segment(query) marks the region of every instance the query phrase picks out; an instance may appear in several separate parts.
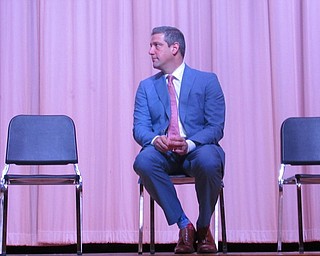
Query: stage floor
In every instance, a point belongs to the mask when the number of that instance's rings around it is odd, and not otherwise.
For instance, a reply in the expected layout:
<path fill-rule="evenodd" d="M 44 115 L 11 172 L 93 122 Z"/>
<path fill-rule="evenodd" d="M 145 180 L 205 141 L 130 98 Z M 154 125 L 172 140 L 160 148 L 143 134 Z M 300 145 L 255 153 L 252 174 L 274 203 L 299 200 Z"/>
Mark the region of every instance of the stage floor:
<path fill-rule="evenodd" d="M 320 251 L 318 252 L 304 252 L 303 254 L 299 254 L 299 252 L 285 252 L 279 253 L 273 252 L 275 253 L 269 252 L 232 252 L 225 254 L 221 253 L 213 254 L 179 254 L 182 255 L 196 255 L 200 256 L 217 255 L 221 256 L 222 255 L 241 256 L 248 255 L 263 256 L 284 255 L 293 256 L 304 255 L 302 256 L 320 255 Z M 135 253 L 85 253 L 82 255 L 87 256 L 136 256 L 140 254 Z M 50 254 L 6 254 L 9 256 L 24 256 L 22 255 L 33 256 L 31 255 L 38 256 L 40 255 L 45 256 L 53 256 L 51 255 L 66 256 L 77 255 L 76 253 L 72 254 L 58 254 L 52 253 Z M 152 255 L 159 256 L 178 256 L 175 254 L 165 252 L 167 253 L 158 253 Z M 143 255 L 151 255 L 148 253 L 143 253 Z"/>
<path fill-rule="evenodd" d="M 304 243 L 305 252 L 302 254 L 298 252 L 298 243 L 290 244 L 283 244 L 283 252 L 277 252 L 276 244 L 228 244 L 228 253 L 222 253 L 222 248 L 219 242 L 219 252 L 215 254 L 209 254 L 210 255 L 217 255 L 221 256 L 224 255 L 241 256 L 246 255 L 267 256 L 278 255 L 297 256 L 320 255 L 320 242 Z M 137 254 L 138 248 L 136 244 L 84 244 L 82 250 L 84 256 L 141 256 L 145 255 L 164 256 L 178 256 L 172 252 L 174 251 L 175 244 L 164 245 L 160 244 L 156 244 L 156 254 L 149 254 L 149 245 L 144 245 L 143 250 L 143 254 Z M 59 255 L 63 256 L 76 255 L 76 244 L 63 246 L 18 246 L 7 246 L 7 256 L 25 256 L 23 255 L 34 256 Z M 193 252 L 192 256 L 208 256 L 208 254 L 198 254 Z M 191 254 L 183 254 L 187 256 Z"/>

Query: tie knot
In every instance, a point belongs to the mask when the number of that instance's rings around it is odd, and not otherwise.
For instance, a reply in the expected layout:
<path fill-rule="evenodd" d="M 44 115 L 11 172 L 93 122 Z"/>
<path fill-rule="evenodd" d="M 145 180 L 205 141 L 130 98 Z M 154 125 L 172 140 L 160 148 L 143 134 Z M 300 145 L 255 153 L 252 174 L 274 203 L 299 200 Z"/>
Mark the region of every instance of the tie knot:
<path fill-rule="evenodd" d="M 169 83 L 173 83 L 174 77 L 173 75 L 169 75 L 167 76 L 168 82 Z"/>

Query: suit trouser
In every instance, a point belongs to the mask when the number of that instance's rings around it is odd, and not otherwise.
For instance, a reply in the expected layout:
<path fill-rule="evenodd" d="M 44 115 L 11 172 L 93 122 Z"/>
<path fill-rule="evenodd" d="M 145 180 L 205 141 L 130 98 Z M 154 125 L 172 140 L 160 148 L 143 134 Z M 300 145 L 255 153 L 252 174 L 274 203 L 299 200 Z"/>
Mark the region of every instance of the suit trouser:
<path fill-rule="evenodd" d="M 195 187 L 199 208 L 199 214 L 197 222 L 197 227 L 205 227 L 209 225 L 218 197 L 220 191 L 223 174 L 223 166 L 221 158 L 216 145 L 211 144 L 197 147 L 195 150 L 184 156 L 180 156 L 175 153 L 171 152 L 164 154 L 155 149 L 153 145 L 143 148 L 137 156 L 134 163 L 134 169 L 140 177 L 142 183 L 150 195 L 159 205 L 163 210 L 169 225 L 176 224 L 183 213 L 183 210 L 177 195 L 175 188 L 170 179 L 169 175 L 178 174 L 184 174 L 195 177 Z"/>

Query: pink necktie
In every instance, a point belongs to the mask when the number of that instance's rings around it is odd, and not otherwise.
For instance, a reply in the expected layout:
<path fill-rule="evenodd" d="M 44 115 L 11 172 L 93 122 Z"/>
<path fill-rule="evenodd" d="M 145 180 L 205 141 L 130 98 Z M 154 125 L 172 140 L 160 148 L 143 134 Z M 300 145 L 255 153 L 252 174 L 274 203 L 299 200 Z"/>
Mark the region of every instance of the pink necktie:
<path fill-rule="evenodd" d="M 176 97 L 176 92 L 173 83 L 174 76 L 170 75 L 168 75 L 168 87 L 170 99 L 171 114 L 169 127 L 168 130 L 168 136 L 169 138 L 177 136 L 180 136 L 179 128 L 178 123 L 178 113 Z"/>

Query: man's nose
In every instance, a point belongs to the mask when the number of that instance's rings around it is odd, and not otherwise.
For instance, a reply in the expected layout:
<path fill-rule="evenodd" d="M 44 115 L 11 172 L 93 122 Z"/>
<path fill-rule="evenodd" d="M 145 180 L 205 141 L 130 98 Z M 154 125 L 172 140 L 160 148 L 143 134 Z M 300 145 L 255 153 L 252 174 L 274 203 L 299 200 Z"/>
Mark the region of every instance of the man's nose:
<path fill-rule="evenodd" d="M 152 45 L 149 50 L 149 55 L 153 55 L 154 53 L 154 47 Z"/>

